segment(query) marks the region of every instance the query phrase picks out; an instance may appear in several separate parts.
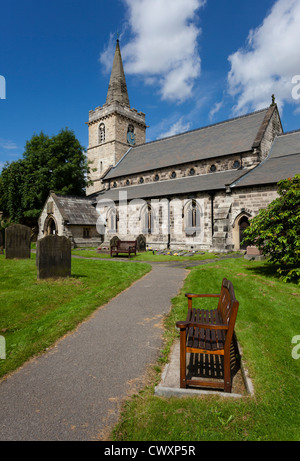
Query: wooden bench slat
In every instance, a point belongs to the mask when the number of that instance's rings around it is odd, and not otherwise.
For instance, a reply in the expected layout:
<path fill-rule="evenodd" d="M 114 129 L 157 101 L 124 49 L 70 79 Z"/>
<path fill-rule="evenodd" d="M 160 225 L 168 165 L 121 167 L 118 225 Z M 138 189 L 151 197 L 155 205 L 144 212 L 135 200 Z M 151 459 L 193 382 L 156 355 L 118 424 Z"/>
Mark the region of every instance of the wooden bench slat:
<path fill-rule="evenodd" d="M 120 240 L 116 242 L 116 244 L 111 246 L 110 249 L 110 255 L 113 256 L 114 254 L 118 256 L 119 253 L 127 253 L 129 258 L 130 258 L 131 253 L 132 254 L 136 255 L 137 241 L 122 241 Z"/>
<path fill-rule="evenodd" d="M 224 355 L 224 390 L 231 393 L 230 358 L 230 348 L 239 304 L 235 297 L 233 287 L 231 282 L 224 278 L 222 282 L 222 286 L 220 295 L 208 295 L 186 294 L 188 298 L 188 312 L 185 322 L 176 322 L 181 331 L 180 342 L 181 340 L 180 375 L 180 386 L 185 388 L 190 381 L 186 380 L 186 360 L 185 356 L 187 352 L 203 354 Z M 219 297 L 218 308 L 210 310 L 204 309 L 196 309 L 192 307 L 192 299 L 198 297 L 210 297 Z"/>

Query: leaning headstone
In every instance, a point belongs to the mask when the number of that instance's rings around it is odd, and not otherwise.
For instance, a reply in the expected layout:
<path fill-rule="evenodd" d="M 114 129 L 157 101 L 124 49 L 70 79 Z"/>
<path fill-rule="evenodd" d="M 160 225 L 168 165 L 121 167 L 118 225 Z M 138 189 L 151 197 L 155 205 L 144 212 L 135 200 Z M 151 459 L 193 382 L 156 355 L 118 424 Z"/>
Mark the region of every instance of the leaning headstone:
<path fill-rule="evenodd" d="M 48 235 L 37 242 L 36 262 L 37 268 L 37 278 L 40 279 L 67 277 L 71 276 L 71 242 L 66 236 Z"/>
<path fill-rule="evenodd" d="M 264 260 L 265 258 L 261 250 L 260 250 L 255 246 L 248 246 L 247 249 L 246 253 L 244 257 L 245 259 L 252 260 Z"/>
<path fill-rule="evenodd" d="M 146 237 L 142 234 L 140 234 L 137 238 L 137 251 L 146 251 Z"/>
<path fill-rule="evenodd" d="M 6 259 L 26 259 L 30 258 L 31 250 L 31 229 L 26 226 L 18 224 L 13 225 L 5 229 L 5 255 Z"/>
<path fill-rule="evenodd" d="M 121 240 L 119 238 L 118 236 L 115 236 L 111 238 L 110 241 L 110 246 L 114 246 L 118 244 L 116 243 Z"/>

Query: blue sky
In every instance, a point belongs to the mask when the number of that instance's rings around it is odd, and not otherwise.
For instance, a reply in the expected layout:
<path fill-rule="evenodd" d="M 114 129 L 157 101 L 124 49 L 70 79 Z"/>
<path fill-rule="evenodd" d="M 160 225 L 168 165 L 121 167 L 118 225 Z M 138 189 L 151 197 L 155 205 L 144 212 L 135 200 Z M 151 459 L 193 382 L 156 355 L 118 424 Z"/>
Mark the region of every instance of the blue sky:
<path fill-rule="evenodd" d="M 6 81 L 6 99 L 0 99 L 0 170 L 6 161 L 10 162 L 22 157 L 26 141 L 35 133 L 43 132 L 51 136 L 66 127 L 72 129 L 83 146 L 88 147 L 88 112 L 105 103 L 117 32 L 119 36 L 131 106 L 146 113 L 147 141 L 208 125 L 266 107 L 271 103 L 271 95 L 275 93 L 285 131 L 300 129 L 300 84 L 300 0 L 88 0 L 52 0 L 48 2 L 35 0 L 11 0 L 1 5 L 0 56 L 0 74 Z M 0 87 L 0 97 L 4 94 Z"/>

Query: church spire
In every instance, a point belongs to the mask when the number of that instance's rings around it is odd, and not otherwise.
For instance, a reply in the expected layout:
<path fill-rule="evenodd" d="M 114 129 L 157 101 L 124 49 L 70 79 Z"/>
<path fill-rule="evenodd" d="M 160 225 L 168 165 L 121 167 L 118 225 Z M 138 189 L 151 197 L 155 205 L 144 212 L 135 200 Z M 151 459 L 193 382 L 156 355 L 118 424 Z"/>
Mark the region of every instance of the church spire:
<path fill-rule="evenodd" d="M 110 79 L 106 101 L 106 104 L 110 104 L 115 101 L 116 101 L 130 107 L 130 105 L 127 88 L 125 76 L 119 43 L 119 40 L 117 39 L 116 47 L 112 69 Z"/>

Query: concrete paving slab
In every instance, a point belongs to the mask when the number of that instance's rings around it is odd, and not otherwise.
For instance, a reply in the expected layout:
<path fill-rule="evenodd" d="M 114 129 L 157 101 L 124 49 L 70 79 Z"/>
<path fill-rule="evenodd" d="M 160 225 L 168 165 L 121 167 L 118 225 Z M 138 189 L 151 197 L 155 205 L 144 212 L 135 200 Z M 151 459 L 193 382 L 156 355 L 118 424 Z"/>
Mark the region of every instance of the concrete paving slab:
<path fill-rule="evenodd" d="M 180 389 L 180 343 L 178 339 L 173 346 L 170 354 L 169 363 L 166 365 L 162 374 L 161 381 L 155 389 L 155 395 L 163 397 L 187 397 L 217 395 L 226 398 L 241 398 L 250 394 L 254 395 L 254 390 L 245 365 L 241 362 L 241 368 L 233 378 L 232 389 L 232 393 L 225 393 L 224 391 L 212 390 L 208 390 L 197 388 Z"/>

